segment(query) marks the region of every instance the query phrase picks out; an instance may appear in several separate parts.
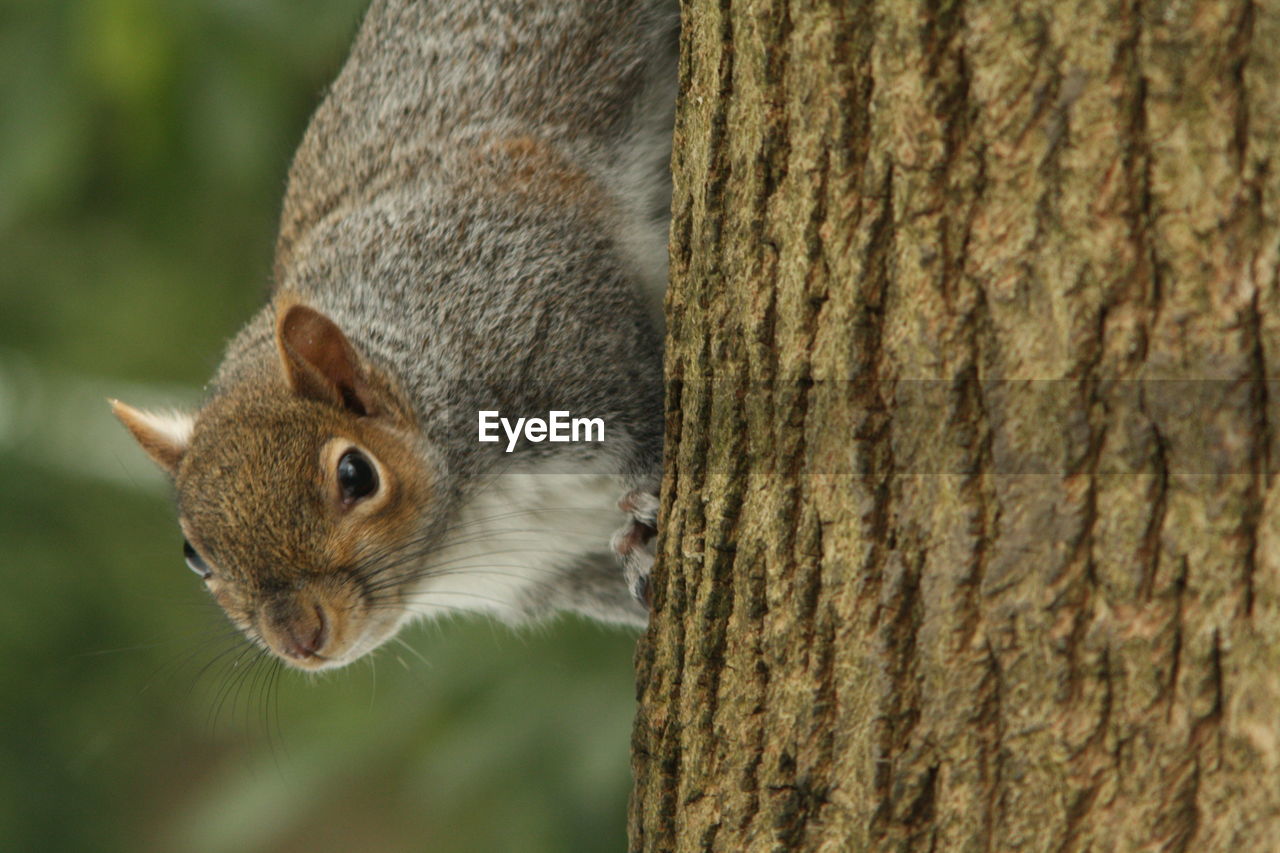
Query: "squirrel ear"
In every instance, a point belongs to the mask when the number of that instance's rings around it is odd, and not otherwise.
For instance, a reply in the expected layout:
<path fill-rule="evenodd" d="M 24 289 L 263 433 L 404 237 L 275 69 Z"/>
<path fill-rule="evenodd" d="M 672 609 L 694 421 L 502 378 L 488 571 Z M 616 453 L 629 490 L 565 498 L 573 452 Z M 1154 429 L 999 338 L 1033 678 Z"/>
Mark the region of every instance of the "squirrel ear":
<path fill-rule="evenodd" d="M 376 413 L 374 393 L 365 378 L 358 356 L 339 327 L 325 315 L 307 306 L 295 304 L 282 311 L 277 319 L 276 336 L 287 380 L 294 392 L 302 396 L 340 406 L 360 416 Z"/>
<path fill-rule="evenodd" d="M 178 467 L 188 448 L 195 418 L 193 414 L 178 412 L 164 414 L 147 412 L 133 408 L 117 400 L 109 400 L 110 404 L 115 415 L 131 433 L 146 453 L 162 468 L 172 476 L 176 475 Z"/>

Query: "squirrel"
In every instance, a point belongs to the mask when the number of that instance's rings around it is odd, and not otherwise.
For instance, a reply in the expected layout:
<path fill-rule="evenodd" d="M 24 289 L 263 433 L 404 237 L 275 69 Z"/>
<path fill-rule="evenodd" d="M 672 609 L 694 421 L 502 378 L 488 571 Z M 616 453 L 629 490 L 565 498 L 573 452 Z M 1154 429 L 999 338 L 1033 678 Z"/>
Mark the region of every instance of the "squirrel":
<path fill-rule="evenodd" d="M 149 413 L 112 400 L 113 412 L 173 482 L 186 562 L 244 635 L 297 669 L 317 670 L 345 665 L 378 647 L 413 619 L 466 609 L 520 624 L 564 609 L 613 623 L 644 625 L 662 462 L 662 301 L 666 278 L 671 143 L 677 77 L 678 9 L 672 0 L 375 0 L 365 14 L 348 59 L 312 117 L 289 171 L 268 302 L 231 341 L 198 411 Z M 605 425 L 592 441 L 549 443 L 529 428 L 513 443 L 478 441 L 477 413 L 558 413 L 588 414 Z"/>

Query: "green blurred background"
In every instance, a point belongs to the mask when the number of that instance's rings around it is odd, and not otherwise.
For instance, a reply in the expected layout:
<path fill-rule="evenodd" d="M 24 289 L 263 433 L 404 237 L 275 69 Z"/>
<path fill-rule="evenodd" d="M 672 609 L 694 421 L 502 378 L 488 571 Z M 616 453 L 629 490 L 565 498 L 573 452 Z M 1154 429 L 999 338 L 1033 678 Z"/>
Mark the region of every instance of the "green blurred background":
<path fill-rule="evenodd" d="M 476 619 L 419 627 L 366 663 L 324 677 L 306 677 L 238 657 L 241 647 L 183 562 L 165 484 L 109 416 L 103 398 L 114 395 L 143 406 L 195 401 L 228 338 L 263 298 L 287 163 L 321 91 L 340 66 L 366 0 L 0 0 L 0 472 L 0 851 L 30 851 L 579 851 L 624 849 L 634 637 L 569 620 L 517 634 Z"/>

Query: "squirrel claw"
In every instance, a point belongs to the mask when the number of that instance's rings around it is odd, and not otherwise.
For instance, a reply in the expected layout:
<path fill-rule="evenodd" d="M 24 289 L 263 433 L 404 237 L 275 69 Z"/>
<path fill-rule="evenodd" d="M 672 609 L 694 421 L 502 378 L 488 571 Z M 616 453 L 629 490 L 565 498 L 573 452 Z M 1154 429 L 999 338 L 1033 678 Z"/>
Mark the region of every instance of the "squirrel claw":
<path fill-rule="evenodd" d="M 618 508 L 631 515 L 634 520 L 652 529 L 656 533 L 658 511 L 660 506 L 658 496 L 650 492 L 638 489 L 627 493 L 618 502 Z"/>
<path fill-rule="evenodd" d="M 627 586 L 633 597 L 647 608 L 650 604 L 650 586 L 649 579 L 654 560 L 653 543 L 657 533 L 658 497 L 649 492 L 637 490 L 625 494 L 618 502 L 618 507 L 631 516 L 631 520 L 615 532 L 611 542 L 612 548 L 621 561 Z"/>

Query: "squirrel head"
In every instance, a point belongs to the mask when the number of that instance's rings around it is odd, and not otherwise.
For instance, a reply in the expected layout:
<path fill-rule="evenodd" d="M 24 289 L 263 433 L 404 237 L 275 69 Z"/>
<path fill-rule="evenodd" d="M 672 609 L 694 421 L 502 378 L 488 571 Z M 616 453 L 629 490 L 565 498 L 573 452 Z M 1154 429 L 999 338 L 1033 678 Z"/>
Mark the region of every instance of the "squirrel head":
<path fill-rule="evenodd" d="M 234 623 L 251 638 L 296 668 L 315 670 L 347 664 L 392 636 L 404 619 L 407 566 L 427 524 L 422 511 L 430 505 L 435 477 L 421 449 L 411 409 L 391 382 L 359 355 L 335 322 L 312 307 L 286 302 L 277 309 L 275 333 L 277 355 L 255 381 L 239 382 L 211 400 L 195 414 L 154 414 L 112 401 L 115 414 L 174 481 L 187 561 Z"/>

